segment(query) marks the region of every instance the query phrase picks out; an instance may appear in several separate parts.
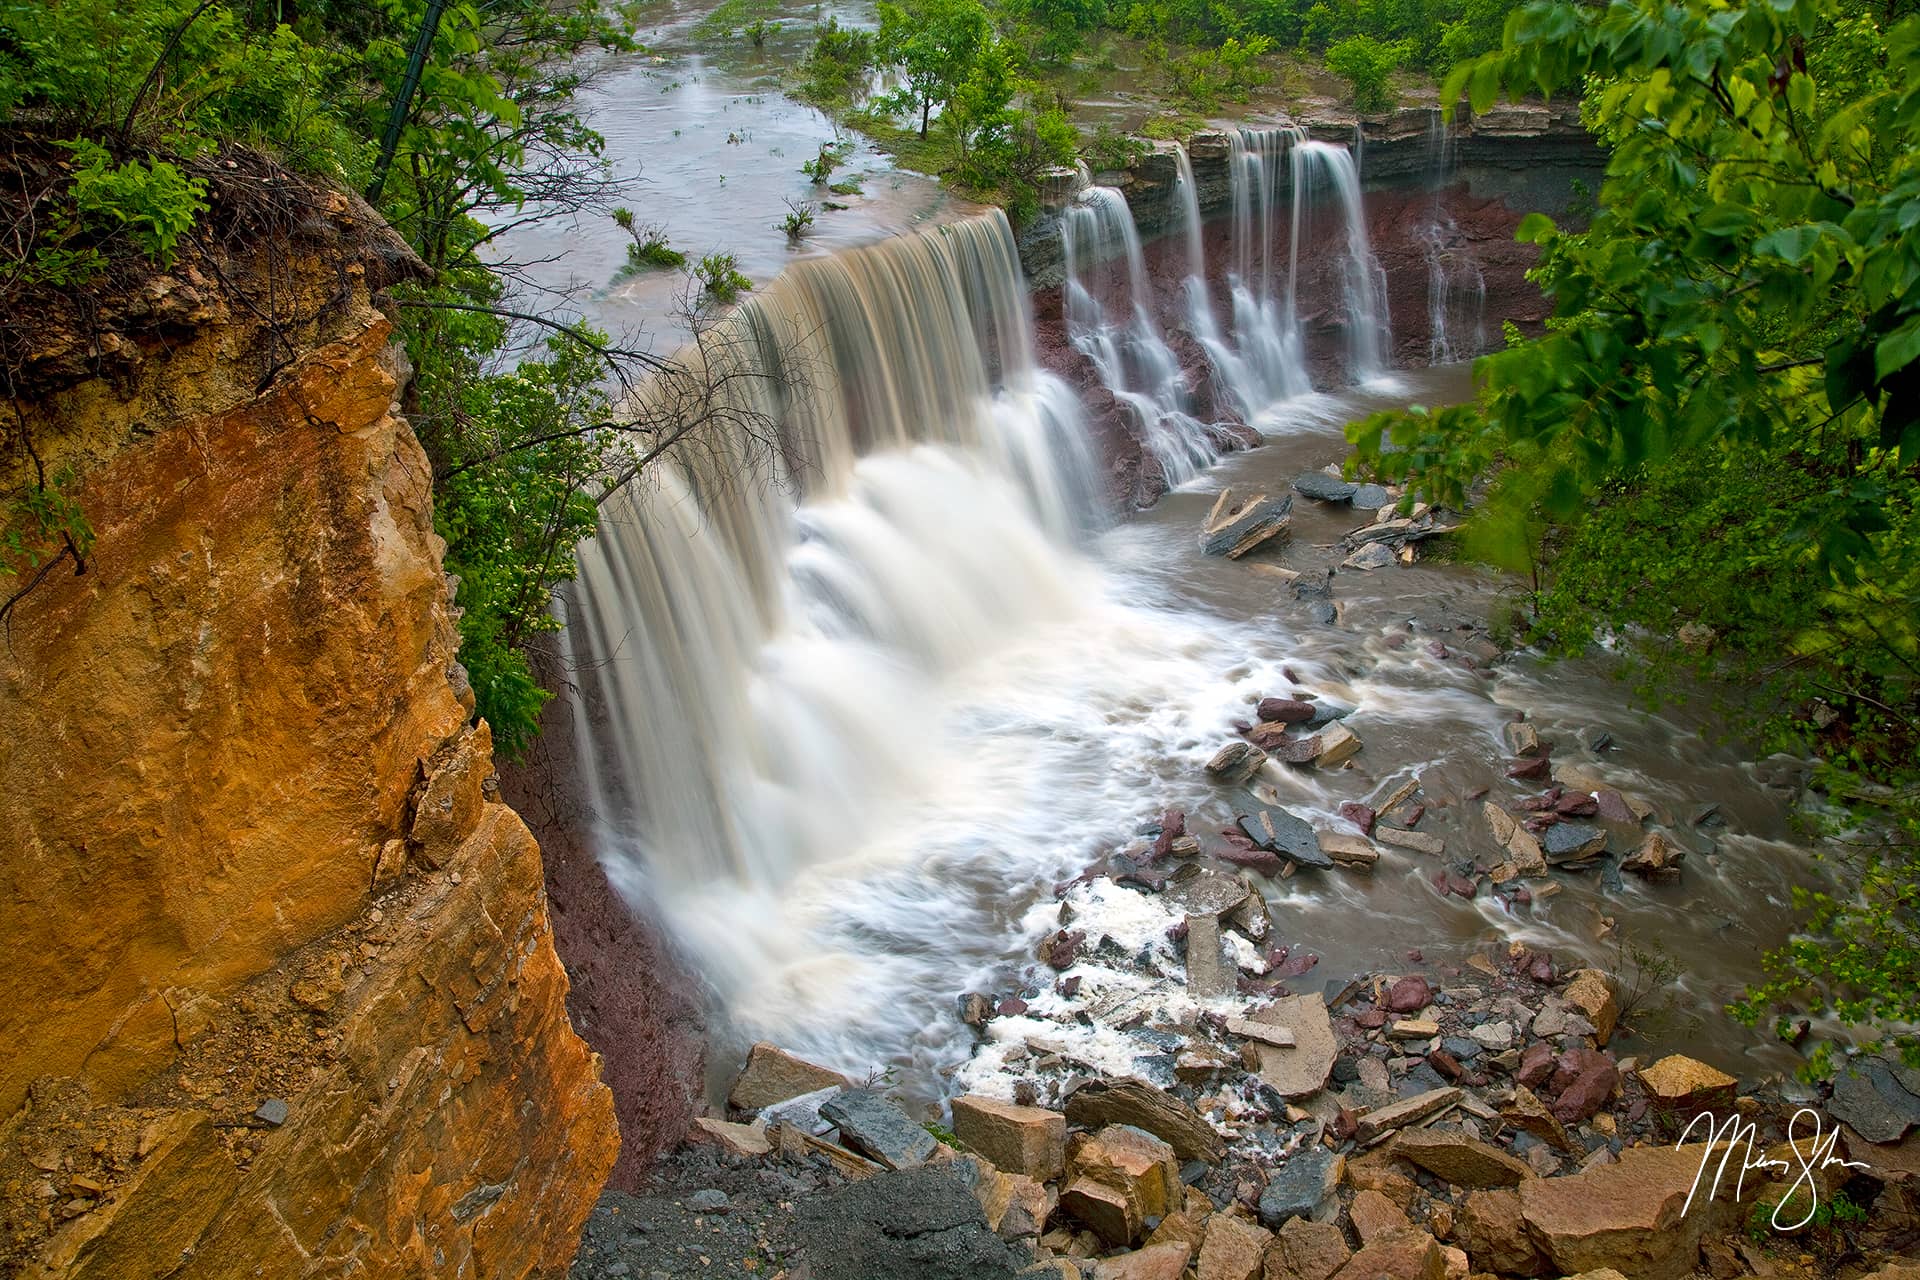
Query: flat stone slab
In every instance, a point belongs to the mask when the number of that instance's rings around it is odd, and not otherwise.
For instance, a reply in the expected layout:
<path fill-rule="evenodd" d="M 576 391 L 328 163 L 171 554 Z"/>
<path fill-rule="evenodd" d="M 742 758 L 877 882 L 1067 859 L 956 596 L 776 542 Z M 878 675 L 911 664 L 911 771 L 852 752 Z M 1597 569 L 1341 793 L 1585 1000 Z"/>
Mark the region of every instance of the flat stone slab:
<path fill-rule="evenodd" d="M 1833 1117 L 1849 1125 L 1869 1142 L 1894 1143 L 1920 1121 L 1920 1098 L 1907 1090 L 1886 1063 L 1876 1058 L 1843 1065 L 1835 1075 L 1833 1093 L 1827 1108 Z"/>
<path fill-rule="evenodd" d="M 1383 1134 L 1427 1118 L 1458 1102 L 1462 1092 L 1457 1088 L 1447 1087 L 1427 1091 L 1366 1113 L 1358 1118 L 1355 1137 L 1363 1144 Z"/>
<path fill-rule="evenodd" d="M 1092 1080 L 1080 1086 L 1067 1099 L 1065 1114 L 1070 1125 L 1092 1129 L 1121 1124 L 1139 1129 L 1165 1142 L 1180 1160 L 1220 1161 L 1224 1151 L 1224 1139 L 1190 1104 L 1145 1081 L 1129 1078 Z"/>
<path fill-rule="evenodd" d="M 1318 1091 L 1325 1086 L 1339 1050 L 1324 1001 L 1318 993 L 1283 998 L 1252 1015 L 1253 1021 L 1287 1029 L 1297 1041 L 1292 1048 L 1258 1043 L 1253 1046 L 1259 1061 L 1258 1076 L 1284 1098 L 1298 1098 Z"/>
<path fill-rule="evenodd" d="M 1257 811 L 1239 818 L 1238 826 L 1259 847 L 1281 854 L 1299 865 L 1318 869 L 1332 869 L 1333 859 L 1322 851 L 1312 825 L 1283 808 L 1263 807 Z"/>
<path fill-rule="evenodd" d="M 802 1199 L 795 1205 L 795 1231 L 815 1280 L 1012 1280 L 1031 1261 L 1031 1249 L 1003 1240 L 989 1228 L 982 1207 L 962 1180 L 943 1168 L 924 1167 L 901 1172 L 885 1172 Z"/>
<path fill-rule="evenodd" d="M 1403 1128 L 1393 1141 L 1393 1153 L 1458 1187 L 1478 1189 L 1516 1186 L 1534 1174 L 1527 1163 L 1487 1143 L 1454 1131 Z"/>
<path fill-rule="evenodd" d="M 938 1146 L 937 1140 L 922 1126 L 911 1119 L 899 1105 L 874 1090 L 852 1089 L 843 1091 L 821 1106 L 820 1115 L 838 1129 L 846 1146 L 893 1169 L 909 1168 L 923 1164 Z"/>

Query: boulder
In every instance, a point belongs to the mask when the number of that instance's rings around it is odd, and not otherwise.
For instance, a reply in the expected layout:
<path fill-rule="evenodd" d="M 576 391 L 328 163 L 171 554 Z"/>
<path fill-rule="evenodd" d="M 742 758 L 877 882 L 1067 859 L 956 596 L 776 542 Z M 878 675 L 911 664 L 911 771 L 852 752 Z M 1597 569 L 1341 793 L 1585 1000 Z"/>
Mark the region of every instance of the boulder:
<path fill-rule="evenodd" d="M 1091 1129 L 1109 1126 L 1132 1126 L 1167 1143 L 1180 1161 L 1203 1160 L 1214 1164 L 1224 1156 L 1224 1140 L 1211 1124 L 1185 1101 L 1140 1079 L 1091 1079 L 1074 1090 L 1066 1099 L 1065 1120 L 1076 1127 Z"/>
<path fill-rule="evenodd" d="M 1837 1119 L 1850 1126 L 1869 1142 L 1890 1143 L 1899 1141 L 1909 1129 L 1920 1123 L 1920 1097 L 1906 1088 L 1895 1069 L 1879 1058 L 1865 1058 L 1841 1066 L 1836 1074 L 1828 1110 Z"/>
<path fill-rule="evenodd" d="M 1364 1245 L 1330 1280 L 1377 1280 L 1381 1277 L 1391 1277 L 1395 1280 L 1447 1280 L 1446 1259 L 1440 1246 L 1430 1235 L 1413 1227 L 1387 1233 L 1377 1240 Z"/>
<path fill-rule="evenodd" d="M 1536 876 L 1544 874 L 1547 869 L 1546 857 L 1537 838 L 1523 827 L 1503 808 L 1490 802 L 1484 802 L 1483 811 L 1496 841 L 1510 856 L 1517 874 L 1521 876 Z"/>
<path fill-rule="evenodd" d="M 1381 542 L 1368 542 L 1341 561 L 1340 568 L 1358 572 L 1365 572 L 1389 566 L 1395 562 L 1395 554 L 1391 547 Z"/>
<path fill-rule="evenodd" d="M 1126 1246 L 1140 1238 L 1147 1218 L 1161 1219 L 1183 1202 L 1182 1183 L 1173 1148 L 1148 1132 L 1127 1125 L 1110 1125 L 1076 1144 L 1068 1160 L 1068 1185 L 1061 1195 L 1060 1206 L 1113 1246 Z"/>
<path fill-rule="evenodd" d="M 1412 1224 L 1404 1211 L 1381 1191 L 1372 1189 L 1358 1191 L 1348 1208 L 1349 1216 L 1355 1231 L 1363 1245 L 1372 1242 L 1388 1232 L 1409 1229 Z"/>
<path fill-rule="evenodd" d="M 1582 1150 L 1564 1126 L 1540 1098 L 1524 1084 L 1517 1084 L 1512 1099 L 1502 1106 L 1500 1114 L 1503 1121 L 1512 1127 L 1572 1154 Z"/>
<path fill-rule="evenodd" d="M 1300 1098 L 1324 1088 L 1338 1054 L 1338 1046 L 1322 996 L 1316 993 L 1302 995 L 1282 998 L 1251 1015 L 1254 1021 L 1287 1028 L 1296 1041 L 1292 1047 L 1253 1044 L 1260 1078 L 1283 1098 Z"/>
<path fill-rule="evenodd" d="M 1479 1271 L 1521 1276 L 1538 1276 L 1544 1272 L 1547 1262 L 1527 1230 L 1522 1215 L 1519 1193 L 1513 1190 L 1477 1190 L 1468 1193 L 1461 1204 L 1457 1223 L 1471 1264 Z"/>
<path fill-rule="evenodd" d="M 731 1123 L 709 1117 L 695 1117 L 687 1135 L 687 1143 L 710 1145 L 737 1156 L 756 1158 L 771 1154 L 772 1147 L 763 1124 L 748 1125 Z"/>
<path fill-rule="evenodd" d="M 1310 1218 L 1320 1221 L 1331 1221 L 1339 1212 L 1337 1191 L 1344 1169 L 1344 1159 L 1320 1145 L 1299 1147 L 1269 1174 L 1268 1181 L 1259 1198 L 1258 1211 L 1261 1223 L 1271 1229 L 1279 1229 L 1291 1218 Z"/>
<path fill-rule="evenodd" d="M 1393 496 L 1388 489 L 1381 485 L 1373 483 L 1358 484 L 1350 498 L 1351 505 L 1358 509 L 1369 510 L 1377 510 L 1387 507 L 1393 500 Z"/>
<path fill-rule="evenodd" d="M 1199 1000 L 1209 1000 L 1232 994 L 1236 989 L 1237 979 L 1235 969 L 1226 957 L 1219 916 L 1207 914 L 1190 914 L 1185 917 L 1187 929 L 1186 950 L 1186 984 L 1190 995 Z"/>
<path fill-rule="evenodd" d="M 1093 1264 L 1093 1280 L 1180 1280 L 1185 1273 L 1192 1249 L 1187 1244 L 1170 1242 L 1099 1260 Z"/>
<path fill-rule="evenodd" d="M 1648 833 L 1636 849 L 1621 860 L 1620 869 L 1651 877 L 1666 878 L 1678 874 L 1679 868 L 1686 855 L 1686 849 L 1658 831 Z"/>
<path fill-rule="evenodd" d="M 1702 1235 L 1731 1227 L 1745 1215 L 1728 1185 L 1710 1200 L 1705 1185 L 1689 1209 L 1686 1203 L 1710 1149 L 1701 1144 L 1681 1147 L 1634 1147 L 1623 1151 L 1618 1161 L 1564 1177 L 1528 1179 L 1518 1189 L 1522 1215 L 1529 1231 L 1553 1265 L 1566 1275 L 1603 1267 L 1615 1267 L 1638 1280 L 1677 1280 L 1693 1271 Z"/>
<path fill-rule="evenodd" d="M 1730 1097 L 1737 1083 L 1735 1078 L 1696 1060 L 1678 1053 L 1663 1058 L 1658 1062 L 1637 1072 L 1639 1078 L 1655 1098 L 1670 1105 L 1680 1105 L 1720 1096 Z"/>
<path fill-rule="evenodd" d="M 1244 741 L 1234 741 L 1224 746 L 1210 759 L 1205 767 L 1207 773 L 1221 782 L 1231 785 L 1243 785 L 1265 764 L 1268 755 L 1260 748 Z"/>
<path fill-rule="evenodd" d="M 1233 504 L 1229 490 L 1224 491 L 1207 518 L 1200 541 L 1203 554 L 1238 559 L 1285 532 L 1290 521 L 1292 496 L 1272 500 L 1263 495 L 1256 495 L 1243 503 Z"/>
<path fill-rule="evenodd" d="M 1527 721 L 1510 721 L 1502 726 L 1502 737 L 1511 755 L 1523 757 L 1542 754 L 1542 744 L 1536 727 Z"/>
<path fill-rule="evenodd" d="M 838 1129 L 844 1145 L 857 1153 L 875 1160 L 890 1169 L 905 1169 L 924 1164 L 940 1144 L 924 1126 L 912 1120 L 898 1104 L 877 1091 L 868 1089 L 850 1089 L 842 1091 L 821 1106 L 820 1116 Z"/>
<path fill-rule="evenodd" d="M 1265 698 L 1258 703 L 1257 714 L 1259 719 L 1266 722 L 1291 723 L 1303 723 L 1313 718 L 1315 709 L 1311 702 L 1297 699 Z"/>
<path fill-rule="evenodd" d="M 1548 828 L 1541 843 L 1548 863 L 1556 865 L 1581 861 L 1598 855 L 1606 849 L 1607 835 L 1604 829 L 1581 823 L 1565 822 Z"/>
<path fill-rule="evenodd" d="M 768 1106 L 829 1087 L 851 1088 L 851 1082 L 841 1074 L 805 1061 L 769 1043 L 759 1042 L 751 1047 L 747 1061 L 729 1094 L 729 1105 L 739 1111 L 756 1112 Z"/>
<path fill-rule="evenodd" d="M 1394 1141 L 1392 1149 L 1394 1154 L 1456 1186 L 1475 1189 L 1516 1186 L 1533 1174 L 1530 1167 L 1523 1161 L 1485 1142 L 1476 1140 L 1460 1132 L 1440 1129 L 1402 1129 Z"/>
<path fill-rule="evenodd" d="M 796 1200 L 791 1229 L 795 1238 L 805 1242 L 807 1265 L 816 1280 L 982 1280 L 986 1277 L 1011 1277 L 1031 1261 L 1030 1250 L 995 1235 L 971 1189 L 952 1169 L 927 1166 L 899 1172 L 882 1172 Z"/>
<path fill-rule="evenodd" d="M 1197 1253 L 1205 1237 L 1207 1220 L 1212 1214 L 1203 1217 L 1184 1209 L 1168 1214 L 1146 1239 L 1146 1245 L 1150 1246 L 1174 1242 L 1186 1244 Z"/>
<path fill-rule="evenodd" d="M 1569 976 L 1569 984 L 1561 996 L 1566 1005 L 1579 1011 L 1594 1028 L 1597 1043 L 1604 1045 L 1610 1037 L 1617 1021 L 1619 1012 L 1617 1000 L 1607 976 L 1599 970 L 1588 968 L 1576 971 Z"/>
<path fill-rule="evenodd" d="M 1196 1280 L 1261 1280 L 1265 1253 L 1273 1239 L 1272 1233 L 1254 1223 L 1226 1213 L 1215 1213 L 1206 1222 L 1204 1240 L 1195 1266 Z"/>
<path fill-rule="evenodd" d="M 1432 989 L 1427 979 L 1419 975 L 1406 975 L 1395 980 L 1384 995 L 1384 1007 L 1391 1012 L 1405 1014 L 1415 1013 L 1426 1007 L 1432 1000 Z"/>
<path fill-rule="evenodd" d="M 1306 1217 L 1295 1217 L 1288 1220 L 1278 1231 L 1267 1259 L 1264 1280 L 1327 1280 L 1344 1265 L 1352 1254 L 1345 1237 L 1337 1223 L 1318 1222 Z"/>
<path fill-rule="evenodd" d="M 1425 1119 L 1458 1102 L 1462 1095 L 1458 1088 L 1446 1087 L 1425 1092 L 1364 1114 L 1358 1118 L 1355 1137 L 1364 1144 L 1382 1134 Z"/>
<path fill-rule="evenodd" d="M 952 1100 L 953 1136 L 1003 1171 L 1046 1181 L 1058 1178 L 1065 1169 L 1066 1116 L 1042 1108 L 1016 1105 L 977 1095 L 965 1095 Z"/>
<path fill-rule="evenodd" d="M 1362 748 L 1361 741 L 1353 732 L 1337 721 L 1331 721 L 1321 727 L 1318 735 L 1320 746 L 1319 752 L 1313 759 L 1314 766 L 1323 769 L 1337 767 L 1358 753 Z"/>
<path fill-rule="evenodd" d="M 1329 856 L 1321 852 L 1316 834 L 1310 824 L 1285 809 L 1264 806 L 1254 813 L 1241 816 L 1237 825 L 1257 846 L 1278 853 L 1300 865 L 1329 870 L 1334 863 Z"/>
<path fill-rule="evenodd" d="M 1601 1055 L 1594 1055 L 1595 1060 L 1589 1062 L 1575 1079 L 1561 1089 L 1551 1108 L 1553 1115 L 1565 1125 L 1578 1124 L 1592 1117 L 1611 1101 L 1620 1084 L 1620 1075 L 1614 1064 Z"/>
<path fill-rule="evenodd" d="M 1352 499 L 1358 491 L 1359 485 L 1336 478 L 1323 471 L 1309 471 L 1298 476 L 1292 483 L 1296 492 L 1313 499 L 1326 502 L 1346 502 Z"/>

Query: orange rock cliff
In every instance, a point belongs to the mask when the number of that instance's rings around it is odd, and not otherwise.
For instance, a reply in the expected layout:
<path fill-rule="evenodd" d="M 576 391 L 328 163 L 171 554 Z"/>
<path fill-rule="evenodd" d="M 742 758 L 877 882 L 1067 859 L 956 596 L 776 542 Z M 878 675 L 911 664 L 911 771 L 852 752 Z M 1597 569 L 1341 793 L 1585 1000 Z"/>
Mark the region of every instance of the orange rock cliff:
<path fill-rule="evenodd" d="M 216 191 L 207 248 L 116 292 L 99 310 L 8 318 L 13 411 L 43 467 L 70 469 L 97 540 L 82 575 L 63 564 L 17 603 L 0 644 L 0 926 L 8 957 L 0 1016 L 0 1273 L 47 1277 L 560 1276 L 618 1149 L 612 1102 L 596 1057 L 570 1027 L 533 836 L 498 795 L 488 731 L 472 726 L 424 452 L 395 405 L 407 373 L 379 292 L 421 268 L 364 204 L 289 182 L 251 213 L 271 234 L 249 236 L 240 177 Z M 23 585 L 0 572 L 0 600 Z"/>

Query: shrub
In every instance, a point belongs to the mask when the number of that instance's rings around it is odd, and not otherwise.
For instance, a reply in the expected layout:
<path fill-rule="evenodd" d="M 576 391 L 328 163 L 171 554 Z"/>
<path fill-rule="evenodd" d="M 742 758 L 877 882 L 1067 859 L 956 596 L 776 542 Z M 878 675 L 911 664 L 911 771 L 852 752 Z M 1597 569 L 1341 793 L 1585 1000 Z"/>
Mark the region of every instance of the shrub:
<path fill-rule="evenodd" d="M 682 267 L 686 261 L 686 253 L 671 248 L 665 230 L 657 224 L 636 222 L 631 210 L 620 208 L 612 212 L 612 220 L 631 236 L 633 242 L 627 246 L 626 259 L 617 279 L 655 269 Z"/>
<path fill-rule="evenodd" d="M 815 206 L 810 203 L 796 203 L 788 199 L 786 203 L 788 210 L 779 226 L 785 233 L 789 241 L 796 243 L 804 237 L 812 227 L 815 219 Z"/>
<path fill-rule="evenodd" d="M 1378 112 L 1391 107 L 1394 97 L 1390 84 L 1391 74 L 1407 56 L 1408 50 L 1405 42 L 1385 43 L 1365 35 L 1354 35 L 1338 41 L 1328 48 L 1325 56 L 1328 69 L 1349 82 L 1355 107 L 1362 112 Z"/>
<path fill-rule="evenodd" d="M 133 159 L 116 166 L 110 154 L 98 144 L 81 141 L 70 144 L 78 161 L 73 183 L 73 199 L 84 221 L 126 231 L 147 256 L 170 268 L 178 241 L 191 228 L 196 216 L 206 210 L 206 184 L 165 161 Z"/>
<path fill-rule="evenodd" d="M 694 269 L 695 278 L 700 282 L 702 295 L 708 300 L 723 305 L 736 301 L 741 293 L 752 290 L 752 281 L 738 270 L 737 255 L 730 253 L 710 253 L 703 256 Z"/>

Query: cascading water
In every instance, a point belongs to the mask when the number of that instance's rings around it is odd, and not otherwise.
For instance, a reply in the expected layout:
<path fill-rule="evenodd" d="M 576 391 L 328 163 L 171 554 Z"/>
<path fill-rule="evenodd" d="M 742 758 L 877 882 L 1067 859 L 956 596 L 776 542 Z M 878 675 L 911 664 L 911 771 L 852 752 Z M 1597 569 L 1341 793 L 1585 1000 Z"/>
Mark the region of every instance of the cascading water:
<path fill-rule="evenodd" d="M 1229 276 L 1234 335 L 1241 369 L 1241 381 L 1229 380 L 1235 395 L 1251 409 L 1298 396 L 1312 391 L 1291 290 L 1280 296 L 1274 290 L 1275 259 L 1273 246 L 1282 158 L 1299 139 L 1298 131 L 1283 129 L 1244 129 L 1230 137 L 1229 176 L 1233 206 L 1233 246 L 1235 269 Z"/>
<path fill-rule="evenodd" d="M 1185 482 L 1218 456 L 1205 425 L 1193 416 L 1184 374 L 1150 312 L 1143 252 L 1131 210 L 1117 188 L 1091 186 L 1065 212 L 1060 225 L 1065 264 L 1065 310 L 1070 341 L 1093 362 L 1106 389 L 1133 410 L 1170 486 Z"/>
<path fill-rule="evenodd" d="M 1429 361 L 1433 364 L 1445 364 L 1471 358 L 1486 348 L 1485 317 L 1486 279 L 1442 197 L 1453 168 L 1453 138 L 1440 109 L 1434 109 L 1430 129 L 1428 188 L 1432 195 L 1426 219 L 1415 232 L 1424 249 L 1428 273 Z"/>
<path fill-rule="evenodd" d="M 1287 310 L 1290 316 L 1296 313 L 1299 281 L 1300 251 L 1304 236 L 1310 234 L 1317 194 L 1323 182 L 1330 189 L 1338 205 L 1344 226 L 1345 251 L 1340 260 L 1340 278 L 1347 335 L 1349 370 L 1354 380 L 1364 382 L 1380 377 L 1387 368 L 1386 354 L 1391 344 L 1385 271 L 1371 251 L 1361 196 L 1358 166 L 1347 148 L 1311 140 L 1294 142 L 1289 152 L 1292 191 Z"/>

